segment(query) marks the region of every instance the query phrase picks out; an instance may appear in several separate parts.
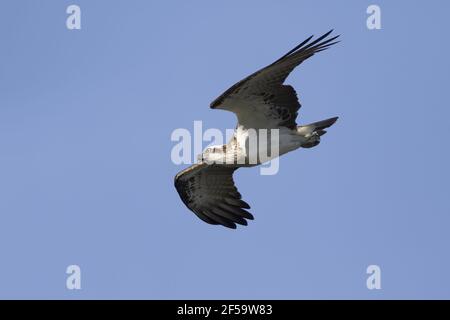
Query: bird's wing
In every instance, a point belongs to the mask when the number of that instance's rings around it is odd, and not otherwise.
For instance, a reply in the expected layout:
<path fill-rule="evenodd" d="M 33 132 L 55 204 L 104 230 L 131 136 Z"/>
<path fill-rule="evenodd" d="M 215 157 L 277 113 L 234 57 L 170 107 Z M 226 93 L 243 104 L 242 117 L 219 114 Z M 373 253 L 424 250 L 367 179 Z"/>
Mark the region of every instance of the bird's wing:
<path fill-rule="evenodd" d="M 298 100 L 296 92 L 290 85 L 282 85 L 290 73 L 301 63 L 318 52 L 325 50 L 339 41 L 335 41 L 339 36 L 327 38 L 333 30 L 312 41 L 312 36 L 305 40 L 282 57 L 273 63 L 238 82 L 227 90 L 220 96 L 211 103 L 210 107 L 214 109 L 222 109 L 234 112 L 237 115 L 239 124 L 247 128 L 276 128 L 282 126 L 295 129 L 297 113 L 301 106 Z"/>
<path fill-rule="evenodd" d="M 234 184 L 233 177 L 233 173 L 238 168 L 218 165 L 210 165 L 203 163 L 195 164 L 182 171 L 175 176 L 175 186 L 184 204 L 191 210 L 201 219 L 210 224 L 219 224 L 229 228 L 236 228 L 236 224 L 247 225 L 246 219 L 253 220 L 253 216 L 244 209 L 250 209 L 249 205 L 241 199 L 241 195 L 238 191 Z"/>

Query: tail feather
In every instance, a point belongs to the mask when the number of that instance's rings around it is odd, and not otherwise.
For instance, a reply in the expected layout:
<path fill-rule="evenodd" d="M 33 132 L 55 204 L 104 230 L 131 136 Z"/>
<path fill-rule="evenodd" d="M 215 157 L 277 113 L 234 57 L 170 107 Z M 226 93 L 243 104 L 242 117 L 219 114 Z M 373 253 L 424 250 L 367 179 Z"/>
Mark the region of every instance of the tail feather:
<path fill-rule="evenodd" d="M 325 134 L 327 130 L 323 130 L 331 126 L 337 121 L 338 117 L 334 117 L 328 119 L 301 126 L 297 127 L 297 132 L 302 135 L 306 136 L 315 132 L 321 136 Z"/>

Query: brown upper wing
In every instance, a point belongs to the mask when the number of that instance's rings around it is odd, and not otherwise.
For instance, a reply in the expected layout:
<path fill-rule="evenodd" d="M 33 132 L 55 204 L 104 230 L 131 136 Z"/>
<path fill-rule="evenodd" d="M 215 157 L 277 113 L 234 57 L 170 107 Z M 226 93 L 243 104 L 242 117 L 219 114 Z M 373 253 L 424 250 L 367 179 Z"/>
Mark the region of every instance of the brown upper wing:
<path fill-rule="evenodd" d="M 290 86 L 283 84 L 290 73 L 301 63 L 318 52 L 325 50 L 339 41 L 334 41 L 340 36 L 335 36 L 327 39 L 333 30 L 312 41 L 312 36 L 301 43 L 275 62 L 245 78 L 231 87 L 211 103 L 210 107 L 232 111 L 237 115 L 239 124 L 247 128 L 275 128 L 281 126 L 292 128 L 296 127 L 296 117 L 301 106 L 298 100 L 295 90 Z"/>

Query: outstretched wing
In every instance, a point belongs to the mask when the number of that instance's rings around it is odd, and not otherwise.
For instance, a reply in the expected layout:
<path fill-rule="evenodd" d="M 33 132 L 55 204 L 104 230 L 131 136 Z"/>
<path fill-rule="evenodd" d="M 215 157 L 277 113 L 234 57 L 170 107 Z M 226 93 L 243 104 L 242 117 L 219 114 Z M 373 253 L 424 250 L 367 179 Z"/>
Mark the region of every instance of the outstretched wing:
<path fill-rule="evenodd" d="M 339 36 L 332 37 L 327 39 L 333 30 L 332 30 L 311 42 L 312 36 L 294 48 L 275 62 L 240 81 L 231 87 L 211 103 L 210 107 L 232 111 L 237 115 L 239 124 L 247 128 L 276 128 L 282 126 L 292 128 L 296 127 L 296 117 L 301 106 L 298 100 L 296 92 L 290 85 L 282 85 L 290 73 L 301 63 L 318 52 L 325 50 L 339 41 L 335 41 Z"/>
<path fill-rule="evenodd" d="M 238 191 L 234 184 L 233 177 L 233 173 L 237 168 L 218 165 L 210 165 L 203 163 L 195 164 L 179 173 L 175 177 L 175 186 L 184 204 L 191 210 L 201 219 L 210 224 L 219 224 L 229 228 L 236 229 L 236 224 L 247 225 L 246 219 L 253 220 L 253 216 L 243 208 L 250 209 L 249 205 L 241 199 L 241 195 Z"/>

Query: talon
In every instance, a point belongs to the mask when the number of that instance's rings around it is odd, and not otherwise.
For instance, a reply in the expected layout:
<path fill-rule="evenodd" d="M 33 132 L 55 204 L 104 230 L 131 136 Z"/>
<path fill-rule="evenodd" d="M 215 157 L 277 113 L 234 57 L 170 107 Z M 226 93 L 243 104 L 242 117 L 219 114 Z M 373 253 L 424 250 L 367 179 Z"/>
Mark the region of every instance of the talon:
<path fill-rule="evenodd" d="M 306 136 L 307 140 L 302 146 L 304 148 L 311 148 L 318 145 L 320 142 L 320 135 L 316 132 L 312 132 L 312 133 Z"/>

